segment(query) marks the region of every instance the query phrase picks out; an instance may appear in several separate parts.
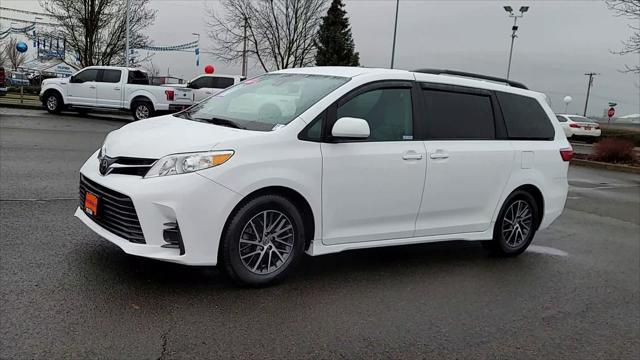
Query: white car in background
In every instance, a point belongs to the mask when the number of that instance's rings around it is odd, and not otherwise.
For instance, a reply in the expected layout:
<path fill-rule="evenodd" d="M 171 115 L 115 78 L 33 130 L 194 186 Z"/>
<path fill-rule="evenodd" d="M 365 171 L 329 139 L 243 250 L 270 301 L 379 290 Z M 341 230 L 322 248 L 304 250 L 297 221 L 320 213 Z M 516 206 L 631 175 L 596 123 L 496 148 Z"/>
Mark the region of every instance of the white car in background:
<path fill-rule="evenodd" d="M 182 85 L 171 84 L 170 86 L 177 89 L 176 99 L 191 99 L 192 103 L 197 103 L 229 87 L 239 83 L 244 80 L 244 77 L 235 75 L 211 74 L 204 74 L 194 78 L 186 84 Z"/>
<path fill-rule="evenodd" d="M 154 116 L 157 111 L 176 111 L 191 105 L 190 100 L 184 105 L 175 99 L 175 89 L 171 87 L 152 86 L 146 73 L 140 69 L 110 66 L 91 66 L 83 69 L 68 78 L 53 78 L 44 80 L 41 87 L 40 98 L 47 111 L 56 114 L 68 108 L 83 112 L 98 109 L 119 110 L 130 111 L 135 121 Z"/>
<path fill-rule="evenodd" d="M 581 137 L 591 142 L 596 140 L 601 134 L 601 130 L 599 124 L 594 120 L 578 115 L 573 115 L 557 114 L 556 116 L 562 127 L 567 138 L 576 138 Z"/>
<path fill-rule="evenodd" d="M 442 70 L 409 71 L 350 67 L 317 67 L 282 70 L 247 80 L 180 113 L 132 123 L 110 133 L 102 145 L 80 169 L 80 203 L 75 215 L 90 228 L 129 254 L 189 265 L 219 265 L 229 276 L 243 284 L 258 286 L 280 281 L 306 253 L 314 256 L 356 249 L 455 240 L 480 241 L 500 255 L 513 257 L 525 251 L 537 231 L 548 227 L 563 211 L 568 190 L 567 173 L 573 151 L 543 94 L 527 90 L 524 85 L 503 79 L 508 85 L 444 75 Z"/>

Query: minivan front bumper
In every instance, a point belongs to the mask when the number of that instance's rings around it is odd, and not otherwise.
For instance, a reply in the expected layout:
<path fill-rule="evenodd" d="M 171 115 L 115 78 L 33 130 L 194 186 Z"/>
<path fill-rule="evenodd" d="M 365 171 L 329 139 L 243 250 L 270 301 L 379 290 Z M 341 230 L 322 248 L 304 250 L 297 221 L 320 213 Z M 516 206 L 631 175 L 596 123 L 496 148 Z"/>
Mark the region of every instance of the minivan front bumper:
<path fill-rule="evenodd" d="M 98 170 L 99 163 L 96 151 L 80 170 L 81 175 L 101 186 L 129 197 L 133 203 L 145 240 L 144 244 L 134 243 L 102 227 L 79 207 L 74 214 L 78 218 L 97 234 L 113 243 L 129 254 L 161 260 L 190 265 L 216 265 L 219 243 L 226 220 L 234 207 L 241 199 L 240 195 L 215 182 L 196 173 L 169 176 L 145 179 L 138 176 L 118 174 L 101 175 Z M 163 235 L 168 223 L 178 223 L 184 248 L 184 255 L 178 247 L 169 249 Z"/>

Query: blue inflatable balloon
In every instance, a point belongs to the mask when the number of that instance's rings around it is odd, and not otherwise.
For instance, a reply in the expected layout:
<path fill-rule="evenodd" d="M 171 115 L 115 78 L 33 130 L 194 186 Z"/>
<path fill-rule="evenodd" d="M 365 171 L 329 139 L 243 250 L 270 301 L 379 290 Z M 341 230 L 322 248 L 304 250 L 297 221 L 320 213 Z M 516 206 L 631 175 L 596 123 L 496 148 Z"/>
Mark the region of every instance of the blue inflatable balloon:
<path fill-rule="evenodd" d="M 18 52 L 23 53 L 27 51 L 28 47 L 26 43 L 21 41 L 16 44 L 16 48 Z"/>

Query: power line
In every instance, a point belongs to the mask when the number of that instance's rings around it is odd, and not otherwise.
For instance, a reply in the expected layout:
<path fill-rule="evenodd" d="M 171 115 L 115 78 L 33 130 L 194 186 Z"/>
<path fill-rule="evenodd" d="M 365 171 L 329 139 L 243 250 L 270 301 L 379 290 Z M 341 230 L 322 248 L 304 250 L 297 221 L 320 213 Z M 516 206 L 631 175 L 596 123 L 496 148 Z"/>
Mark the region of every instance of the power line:
<path fill-rule="evenodd" d="M 0 16 L 0 19 L 3 20 L 8 20 L 13 22 L 17 22 L 24 23 L 32 24 L 36 21 L 29 20 L 25 20 L 9 17 L 4 16 Z M 59 26 L 59 24 L 55 23 L 45 22 L 37 21 L 37 24 L 40 25 L 55 26 Z"/>

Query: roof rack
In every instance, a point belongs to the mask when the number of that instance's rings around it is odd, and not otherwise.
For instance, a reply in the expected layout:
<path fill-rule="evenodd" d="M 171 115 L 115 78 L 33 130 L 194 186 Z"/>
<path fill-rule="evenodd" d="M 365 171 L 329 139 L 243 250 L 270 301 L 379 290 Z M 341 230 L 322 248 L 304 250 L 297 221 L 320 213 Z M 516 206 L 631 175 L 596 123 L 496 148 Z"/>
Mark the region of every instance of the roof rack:
<path fill-rule="evenodd" d="M 510 86 L 523 89 L 528 89 L 525 85 L 519 82 L 514 81 L 502 78 L 472 73 L 453 70 L 439 69 L 418 69 L 413 72 L 432 74 L 441 75 L 451 75 L 472 78 L 480 79 L 503 83 L 507 84 Z"/>

